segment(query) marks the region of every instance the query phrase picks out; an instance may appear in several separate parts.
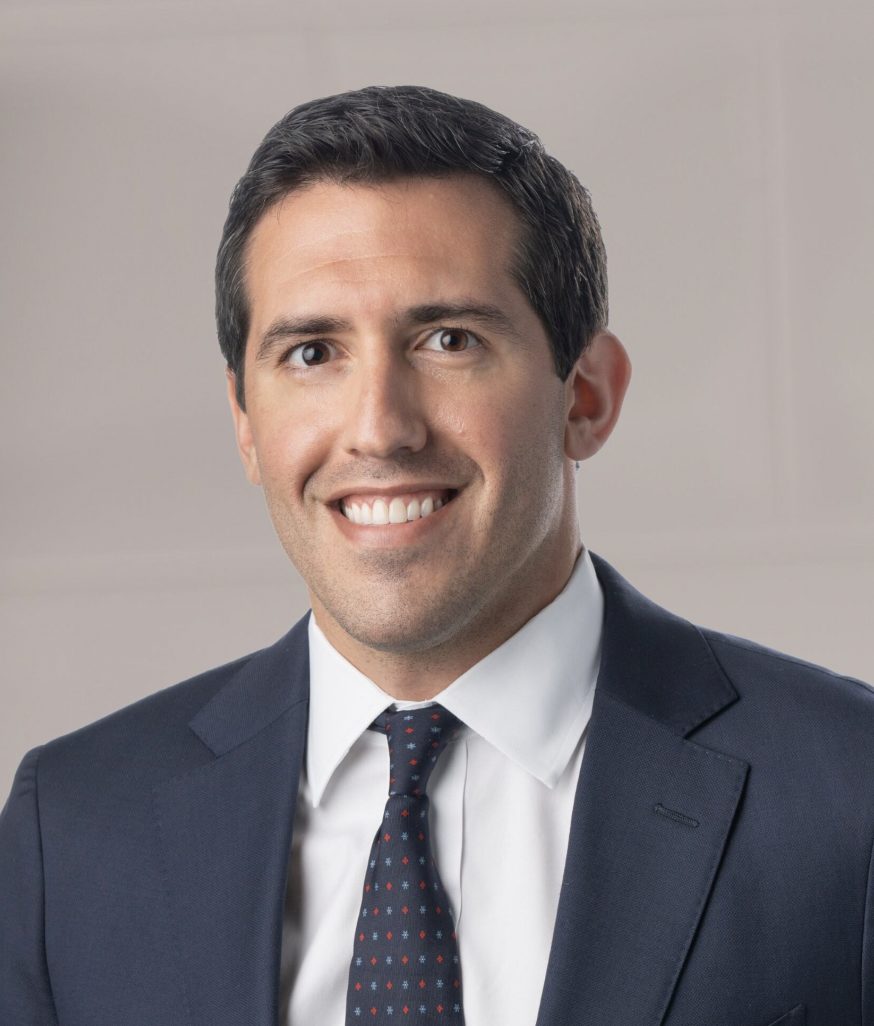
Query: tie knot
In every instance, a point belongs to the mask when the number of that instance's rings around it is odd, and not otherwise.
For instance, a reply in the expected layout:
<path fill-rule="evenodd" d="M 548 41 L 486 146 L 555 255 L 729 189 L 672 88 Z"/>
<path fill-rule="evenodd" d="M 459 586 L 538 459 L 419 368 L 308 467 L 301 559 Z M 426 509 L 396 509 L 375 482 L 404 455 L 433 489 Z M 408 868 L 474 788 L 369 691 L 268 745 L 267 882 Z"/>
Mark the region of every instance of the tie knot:
<path fill-rule="evenodd" d="M 438 704 L 416 709 L 382 713 L 370 727 L 385 733 L 388 739 L 390 762 L 389 796 L 403 795 L 418 797 L 423 796 L 430 776 L 438 757 L 447 745 L 456 735 L 461 724 L 458 718 Z"/>

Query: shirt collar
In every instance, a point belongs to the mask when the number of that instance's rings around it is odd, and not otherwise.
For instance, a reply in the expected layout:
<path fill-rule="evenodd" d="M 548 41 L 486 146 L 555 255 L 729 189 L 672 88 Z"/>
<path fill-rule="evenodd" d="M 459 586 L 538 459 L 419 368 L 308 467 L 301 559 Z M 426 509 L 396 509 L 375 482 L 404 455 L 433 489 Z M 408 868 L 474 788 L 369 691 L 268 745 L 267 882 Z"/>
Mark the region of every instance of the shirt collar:
<path fill-rule="evenodd" d="M 563 591 L 505 642 L 464 673 L 434 699 L 424 702 L 398 702 L 352 665 L 331 645 L 311 615 L 308 626 L 310 658 L 310 702 L 306 764 L 309 798 L 313 807 L 319 804 L 333 774 L 356 741 L 380 713 L 394 703 L 406 709 L 438 702 L 503 754 L 551 789 L 557 783 L 580 739 L 590 716 L 600 659 L 603 597 L 589 553 L 584 548 Z"/>

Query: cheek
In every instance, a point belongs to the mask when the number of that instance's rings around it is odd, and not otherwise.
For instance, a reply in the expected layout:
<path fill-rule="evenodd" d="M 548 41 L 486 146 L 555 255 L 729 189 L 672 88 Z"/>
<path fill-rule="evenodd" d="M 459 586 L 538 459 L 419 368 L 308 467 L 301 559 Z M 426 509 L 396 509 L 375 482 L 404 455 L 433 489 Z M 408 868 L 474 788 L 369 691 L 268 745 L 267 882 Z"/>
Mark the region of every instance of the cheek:
<path fill-rule="evenodd" d="M 484 500 L 492 513 L 504 505 L 507 495 L 519 491 L 519 478 L 530 479 L 532 471 L 529 453 L 531 423 L 518 416 L 513 404 L 502 400 L 492 391 L 488 396 L 472 397 L 468 395 L 457 401 L 443 405 L 433 420 L 437 438 L 473 462 L 479 469 Z"/>
<path fill-rule="evenodd" d="M 445 402 L 436 405 L 436 411 L 431 419 L 435 431 L 444 437 L 458 441 L 464 440 L 470 433 L 471 425 L 471 409 L 463 405 Z"/>
<path fill-rule="evenodd" d="M 276 493 L 284 493 L 291 497 L 300 494 L 309 478 L 324 461 L 328 434 L 323 418 L 300 411 L 294 416 L 284 410 L 281 415 L 270 415 L 259 418 L 253 426 L 253 430 L 260 473 L 265 487 Z"/>
<path fill-rule="evenodd" d="M 519 413 L 525 420 L 525 384 L 506 376 L 494 375 L 487 378 L 472 377 L 441 381 L 435 392 L 423 394 L 423 400 L 431 426 L 437 435 L 462 442 L 471 448 L 470 455 L 501 446 L 501 439 L 508 439 L 518 427 Z"/>
<path fill-rule="evenodd" d="M 437 400 L 429 403 L 429 419 L 435 442 L 439 447 L 444 444 L 456 449 L 475 462 L 488 477 L 494 473 L 496 463 L 501 463 L 501 451 L 513 445 L 512 435 L 514 430 L 511 407 L 493 389 L 488 391 L 457 388 L 443 390 Z"/>
<path fill-rule="evenodd" d="M 556 490 L 561 488 L 563 460 L 563 411 L 561 399 L 551 380 L 543 382 L 543 389 L 533 388 L 531 381 L 505 382 L 497 388 L 493 378 L 490 388 L 473 391 L 461 390 L 435 407 L 432 423 L 438 436 L 468 457 L 479 467 L 487 520 L 499 514 L 509 527 L 516 517 L 531 517 L 530 503 L 534 501 L 552 514 Z"/>

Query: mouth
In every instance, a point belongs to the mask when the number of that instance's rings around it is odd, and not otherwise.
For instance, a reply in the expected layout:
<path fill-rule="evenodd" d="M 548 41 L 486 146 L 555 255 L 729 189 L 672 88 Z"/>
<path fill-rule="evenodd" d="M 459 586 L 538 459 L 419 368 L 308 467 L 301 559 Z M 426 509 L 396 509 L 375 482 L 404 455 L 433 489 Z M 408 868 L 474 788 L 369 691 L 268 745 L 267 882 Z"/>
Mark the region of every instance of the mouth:
<path fill-rule="evenodd" d="M 343 516 L 355 525 L 378 527 L 404 524 L 429 517 L 453 500 L 459 493 L 459 489 L 443 488 L 392 494 L 376 493 L 358 493 L 345 496 L 331 504 Z"/>

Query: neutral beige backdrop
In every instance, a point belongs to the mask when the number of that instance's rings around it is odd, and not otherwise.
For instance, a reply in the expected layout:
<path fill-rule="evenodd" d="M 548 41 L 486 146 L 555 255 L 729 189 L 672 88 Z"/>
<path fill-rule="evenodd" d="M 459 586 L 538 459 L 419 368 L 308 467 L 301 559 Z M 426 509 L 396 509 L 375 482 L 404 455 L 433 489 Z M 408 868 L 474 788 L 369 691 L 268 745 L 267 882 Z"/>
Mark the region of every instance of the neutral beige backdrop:
<path fill-rule="evenodd" d="M 235 454 L 213 321 L 212 264 L 231 188 L 269 125 L 302 100 L 372 83 L 422 83 L 484 101 L 534 129 L 591 189 L 610 253 L 612 325 L 633 355 L 634 376 L 621 421 L 609 444 L 579 475 L 583 540 L 653 597 L 690 618 L 874 681 L 872 333 L 874 18 L 869 3 L 607 0 L 443 0 L 439 3 L 337 0 L 325 5 L 268 2 L 82 3 L 32 0 L 0 6 L 2 233 L 2 691 L 0 792 L 26 749 L 185 677 L 275 640 L 306 608 L 306 592 L 275 540 L 259 492 L 246 485 Z"/>

